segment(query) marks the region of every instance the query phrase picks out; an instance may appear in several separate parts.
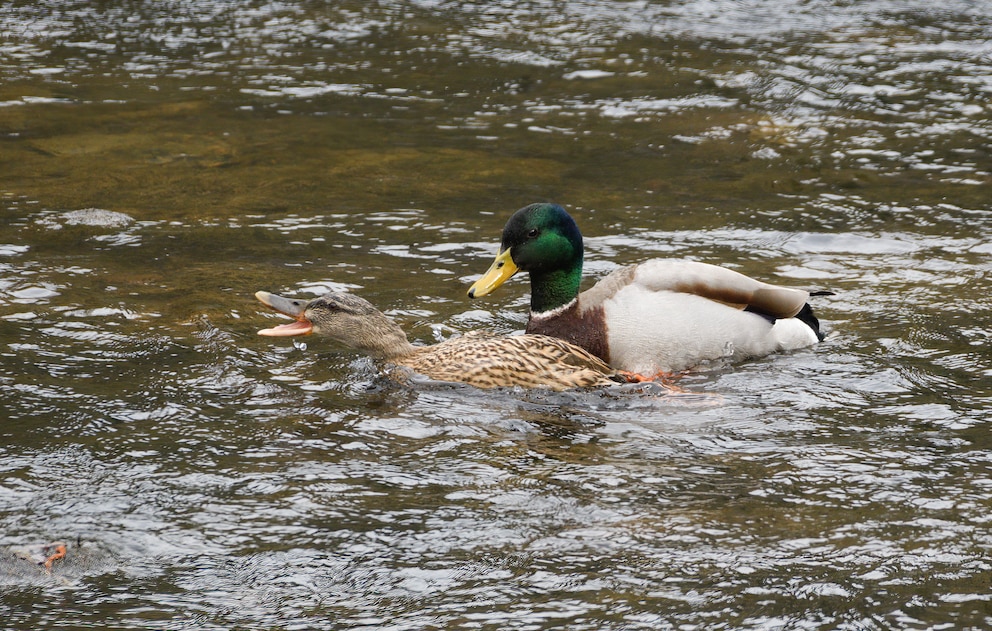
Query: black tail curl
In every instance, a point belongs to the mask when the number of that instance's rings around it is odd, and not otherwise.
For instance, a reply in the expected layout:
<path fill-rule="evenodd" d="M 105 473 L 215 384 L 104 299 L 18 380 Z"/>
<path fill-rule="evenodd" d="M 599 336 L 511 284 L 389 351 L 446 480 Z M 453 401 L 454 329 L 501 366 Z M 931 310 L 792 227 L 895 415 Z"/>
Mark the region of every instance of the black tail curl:
<path fill-rule="evenodd" d="M 810 305 L 807 302 L 795 317 L 795 318 L 803 322 L 811 328 L 816 335 L 819 341 L 823 341 L 825 338 L 825 334 L 820 329 L 819 321 L 814 314 Z"/>

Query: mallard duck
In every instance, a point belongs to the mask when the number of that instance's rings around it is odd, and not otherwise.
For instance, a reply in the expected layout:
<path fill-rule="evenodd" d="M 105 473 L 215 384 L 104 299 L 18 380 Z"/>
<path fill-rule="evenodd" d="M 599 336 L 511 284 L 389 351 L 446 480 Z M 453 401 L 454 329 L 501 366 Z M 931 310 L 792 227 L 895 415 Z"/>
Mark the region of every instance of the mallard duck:
<path fill-rule="evenodd" d="M 308 301 L 282 297 L 260 290 L 255 295 L 259 301 L 278 312 L 294 318 L 294 322 L 258 331 L 262 336 L 290 336 L 314 334 L 331 338 L 346 346 L 360 350 L 380 361 L 409 369 L 434 380 L 465 383 L 481 388 L 506 386 L 541 387 L 553 390 L 616 385 L 628 381 L 601 360 L 583 349 L 557 338 L 532 334 L 501 336 L 486 332 L 474 332 L 430 346 L 413 346 L 397 324 L 363 298 L 348 293 L 332 292 Z"/>
<path fill-rule="evenodd" d="M 557 337 L 583 347 L 616 369 L 643 375 L 672 374 L 715 360 L 736 361 L 812 345 L 823 339 L 818 322 L 807 302 L 809 292 L 767 284 L 730 270 L 705 263 L 657 259 L 617 269 L 580 294 L 583 258 L 582 236 L 573 218 L 559 204 L 532 204 L 517 211 L 504 226 L 499 254 L 487 272 L 467 291 L 471 299 L 487 295 L 520 270 L 529 273 L 531 285 L 530 317 L 525 332 Z"/>

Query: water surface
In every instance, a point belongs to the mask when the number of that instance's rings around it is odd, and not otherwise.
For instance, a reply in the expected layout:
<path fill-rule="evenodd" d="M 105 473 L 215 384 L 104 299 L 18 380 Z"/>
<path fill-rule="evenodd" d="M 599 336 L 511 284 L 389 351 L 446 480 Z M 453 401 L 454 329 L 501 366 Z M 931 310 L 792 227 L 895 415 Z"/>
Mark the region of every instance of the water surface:
<path fill-rule="evenodd" d="M 12 628 L 616 629 L 985 628 L 992 624 L 989 600 L 992 445 L 989 441 L 992 208 L 989 204 L 992 23 L 986 2 L 513 2 L 50 2 L 0 7 L 0 403 L 0 544 L 11 551 L 62 539 L 70 553 L 49 572 L 8 554 L 0 563 L 0 613 Z M 484 392 L 460 386 L 391 383 L 368 360 L 313 338 L 303 347 L 254 335 L 275 320 L 251 298 L 257 289 L 309 297 L 331 289 L 356 291 L 391 314 L 420 343 L 479 328 L 518 332 L 526 320 L 527 282 L 513 281 L 485 300 L 468 302 L 464 292 L 494 256 L 502 223 L 518 207 L 541 199 L 563 203 L 586 235 L 588 283 L 619 265 L 662 256 L 718 263 L 772 282 L 836 292 L 813 303 L 831 337 L 815 349 L 687 374 L 680 385 L 697 396 L 675 397 L 659 392 Z"/>

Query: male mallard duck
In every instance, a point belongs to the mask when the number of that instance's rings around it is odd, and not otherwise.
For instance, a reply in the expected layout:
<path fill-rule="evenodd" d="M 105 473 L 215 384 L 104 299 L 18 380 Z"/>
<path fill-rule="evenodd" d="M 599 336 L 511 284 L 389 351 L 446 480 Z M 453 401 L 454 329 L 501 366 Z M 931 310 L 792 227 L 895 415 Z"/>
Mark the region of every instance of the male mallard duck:
<path fill-rule="evenodd" d="M 260 336 L 288 336 L 314 334 L 327 336 L 346 346 L 363 351 L 378 360 L 406 368 L 435 380 L 466 383 L 481 388 L 507 386 L 542 387 L 554 390 L 615 385 L 626 381 L 601 360 L 583 349 L 557 338 L 541 335 L 498 336 L 485 332 L 474 332 L 430 346 L 413 346 L 399 326 L 367 301 L 352 294 L 333 292 L 309 301 L 285 298 L 260 290 L 255 295 L 259 301 L 278 312 L 295 318 L 294 322 L 259 331 Z"/>
<path fill-rule="evenodd" d="M 697 262 L 653 260 L 613 271 L 588 290 L 579 294 L 583 259 L 583 245 L 580 231 L 571 216 L 560 205 L 532 204 L 517 211 L 506 224 L 499 253 L 489 270 L 467 291 L 470 298 L 485 296 L 520 270 L 529 272 L 531 283 L 531 308 L 526 333 L 555 336 L 587 349 L 617 369 L 645 375 L 679 372 L 707 361 L 724 359 L 735 361 L 808 346 L 823 340 L 817 320 L 807 302 L 809 292 L 770 285 L 721 267 Z"/>

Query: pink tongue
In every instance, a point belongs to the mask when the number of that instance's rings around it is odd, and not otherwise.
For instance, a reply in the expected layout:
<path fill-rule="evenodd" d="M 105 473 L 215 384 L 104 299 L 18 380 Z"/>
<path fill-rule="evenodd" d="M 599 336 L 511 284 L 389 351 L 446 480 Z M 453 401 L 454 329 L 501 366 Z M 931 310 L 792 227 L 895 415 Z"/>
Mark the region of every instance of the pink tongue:
<path fill-rule="evenodd" d="M 258 331 L 258 335 L 269 336 L 283 336 L 306 335 L 312 333 L 312 326 L 310 322 L 306 320 L 300 320 L 287 324 L 279 325 L 275 327 Z"/>

